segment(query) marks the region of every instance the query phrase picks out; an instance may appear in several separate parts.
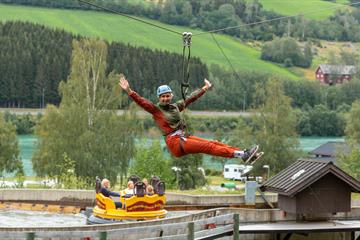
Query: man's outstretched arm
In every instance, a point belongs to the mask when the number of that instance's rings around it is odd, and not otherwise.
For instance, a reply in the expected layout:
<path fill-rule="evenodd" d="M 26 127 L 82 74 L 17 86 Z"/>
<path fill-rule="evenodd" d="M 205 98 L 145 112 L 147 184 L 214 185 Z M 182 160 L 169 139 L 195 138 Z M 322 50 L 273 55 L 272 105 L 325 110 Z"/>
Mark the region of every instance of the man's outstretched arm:
<path fill-rule="evenodd" d="M 130 85 L 128 81 L 123 74 L 122 76 L 121 74 L 119 81 L 119 85 L 123 90 L 127 92 L 130 97 L 141 107 L 146 111 L 150 113 L 152 113 L 156 110 L 156 106 L 153 103 L 146 99 L 142 97 L 137 93 L 130 88 Z"/>
<path fill-rule="evenodd" d="M 192 103 L 202 96 L 212 85 L 209 80 L 208 81 L 205 77 L 204 82 L 204 86 L 199 90 L 194 91 L 189 97 L 185 99 L 184 104 L 185 102 L 185 108 Z M 182 108 L 181 110 L 183 110 Z"/>

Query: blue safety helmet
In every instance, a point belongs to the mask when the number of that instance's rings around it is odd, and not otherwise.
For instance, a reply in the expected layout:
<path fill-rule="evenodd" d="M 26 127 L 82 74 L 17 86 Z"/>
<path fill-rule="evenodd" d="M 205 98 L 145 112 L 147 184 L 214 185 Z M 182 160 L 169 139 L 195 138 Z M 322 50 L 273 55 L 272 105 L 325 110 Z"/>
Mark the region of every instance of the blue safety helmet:
<path fill-rule="evenodd" d="M 172 92 L 171 88 L 167 85 L 162 85 L 158 87 L 157 92 L 157 96 L 160 97 L 160 95 L 164 94 L 165 93 L 172 93 Z"/>

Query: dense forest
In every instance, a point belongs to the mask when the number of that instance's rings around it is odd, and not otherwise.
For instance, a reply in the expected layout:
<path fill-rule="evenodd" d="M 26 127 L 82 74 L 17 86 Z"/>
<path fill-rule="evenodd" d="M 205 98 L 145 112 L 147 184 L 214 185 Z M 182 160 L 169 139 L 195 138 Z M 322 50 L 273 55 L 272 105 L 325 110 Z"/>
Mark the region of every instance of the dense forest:
<path fill-rule="evenodd" d="M 242 0 L 209 0 L 205 1 L 191 0 L 168 0 L 161 4 L 151 4 L 137 1 L 137 4 L 127 0 L 92 0 L 91 3 L 122 13 L 136 15 L 158 20 L 169 24 L 187 26 L 202 29 L 206 31 L 242 25 L 281 17 L 281 15 L 264 9 L 261 3 L 257 0 L 250 1 Z M 232 28 L 222 32 L 243 39 L 249 39 L 266 41 L 271 40 L 276 36 L 280 37 L 285 36 L 289 36 L 303 40 L 311 38 L 340 41 L 360 41 L 360 10 L 356 9 L 350 11 L 346 10 L 338 11 L 331 17 L 325 20 L 309 20 L 301 16 L 263 23 L 258 25 L 253 24 L 239 28 Z M 56 8 L 81 9 L 88 10 L 102 10 L 77 1 L 69 0 L 48 1 L 44 0 L 0 0 L 0 3 L 18 4 Z"/>
<path fill-rule="evenodd" d="M 17 22 L 0 23 L 0 107 L 43 107 L 46 103 L 59 104 L 60 98 L 58 91 L 59 82 L 67 79 L 70 69 L 70 60 L 72 49 L 72 40 L 81 38 L 63 31 L 51 29 L 40 25 Z M 120 43 L 114 42 L 108 45 L 107 74 L 113 71 L 126 74 L 136 90 L 148 98 L 154 97 L 155 88 L 160 84 L 172 82 L 172 86 L 178 86 L 182 79 L 182 56 L 178 54 L 152 50 L 141 47 L 134 47 Z M 192 58 L 190 70 L 191 74 L 190 79 L 194 87 L 201 86 L 204 77 L 208 75 L 207 67 L 198 58 Z"/>
<path fill-rule="evenodd" d="M 62 31 L 50 29 L 36 24 L 14 22 L 0 23 L 0 107 L 42 107 L 48 103 L 58 105 L 60 98 L 58 91 L 59 82 L 67 79 L 69 73 L 70 59 L 72 48 L 72 40 L 79 37 Z M 156 87 L 160 84 L 168 84 L 174 89 L 176 98 L 181 97 L 179 84 L 182 79 L 182 56 L 174 53 L 165 52 L 113 42 L 108 45 L 107 74 L 113 71 L 126 74 L 134 89 L 147 98 L 154 101 Z M 259 106 L 259 97 L 254 94 L 256 88 L 264 85 L 271 76 L 263 73 L 240 71 L 236 73 L 215 65 L 210 66 L 210 70 L 199 59 L 193 58 L 191 62 L 190 81 L 192 89 L 202 86 L 204 77 L 209 77 L 214 86 L 214 90 L 209 92 L 203 99 L 194 105 L 192 109 L 241 110 Z M 360 86 L 360 80 L 354 79 L 350 83 L 332 87 L 322 86 L 318 82 L 306 81 L 296 81 L 284 79 L 285 93 L 293 99 L 292 105 L 297 108 L 310 107 L 322 104 L 333 110 L 344 104 L 350 105 L 359 98 Z"/>

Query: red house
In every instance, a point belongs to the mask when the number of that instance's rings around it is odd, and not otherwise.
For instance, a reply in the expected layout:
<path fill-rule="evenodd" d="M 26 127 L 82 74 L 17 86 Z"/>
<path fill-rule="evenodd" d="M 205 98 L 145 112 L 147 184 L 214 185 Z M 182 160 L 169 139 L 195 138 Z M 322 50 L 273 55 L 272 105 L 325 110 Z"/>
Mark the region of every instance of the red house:
<path fill-rule="evenodd" d="M 315 75 L 316 79 L 325 84 L 331 85 L 340 84 L 344 82 L 349 81 L 352 79 L 352 74 L 353 76 L 356 72 L 355 66 L 349 65 L 333 65 L 321 64 L 316 70 Z"/>

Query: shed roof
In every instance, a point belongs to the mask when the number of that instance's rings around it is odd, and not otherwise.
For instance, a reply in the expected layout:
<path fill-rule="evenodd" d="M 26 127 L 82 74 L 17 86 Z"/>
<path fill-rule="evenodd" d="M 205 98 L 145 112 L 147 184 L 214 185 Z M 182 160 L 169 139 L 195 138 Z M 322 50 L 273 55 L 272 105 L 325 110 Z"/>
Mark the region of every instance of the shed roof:
<path fill-rule="evenodd" d="M 360 192 L 360 182 L 346 173 L 338 167 L 334 165 L 331 161 L 324 161 L 304 159 L 300 159 L 261 185 L 260 189 L 263 191 L 275 192 L 281 195 L 292 197 L 310 186 L 315 182 L 320 179 L 327 174 L 330 173 L 350 186 L 353 192 Z"/>
<path fill-rule="evenodd" d="M 335 157 L 340 153 L 348 154 L 352 151 L 350 151 L 350 146 L 344 142 L 334 141 L 330 141 L 320 146 L 309 152 L 309 154 L 316 155 L 327 156 L 331 157 Z"/>
<path fill-rule="evenodd" d="M 347 75 L 351 75 L 357 72 L 355 66 L 351 65 L 336 65 L 320 64 L 318 68 L 322 68 L 321 69 L 324 74 L 332 74 Z"/>

